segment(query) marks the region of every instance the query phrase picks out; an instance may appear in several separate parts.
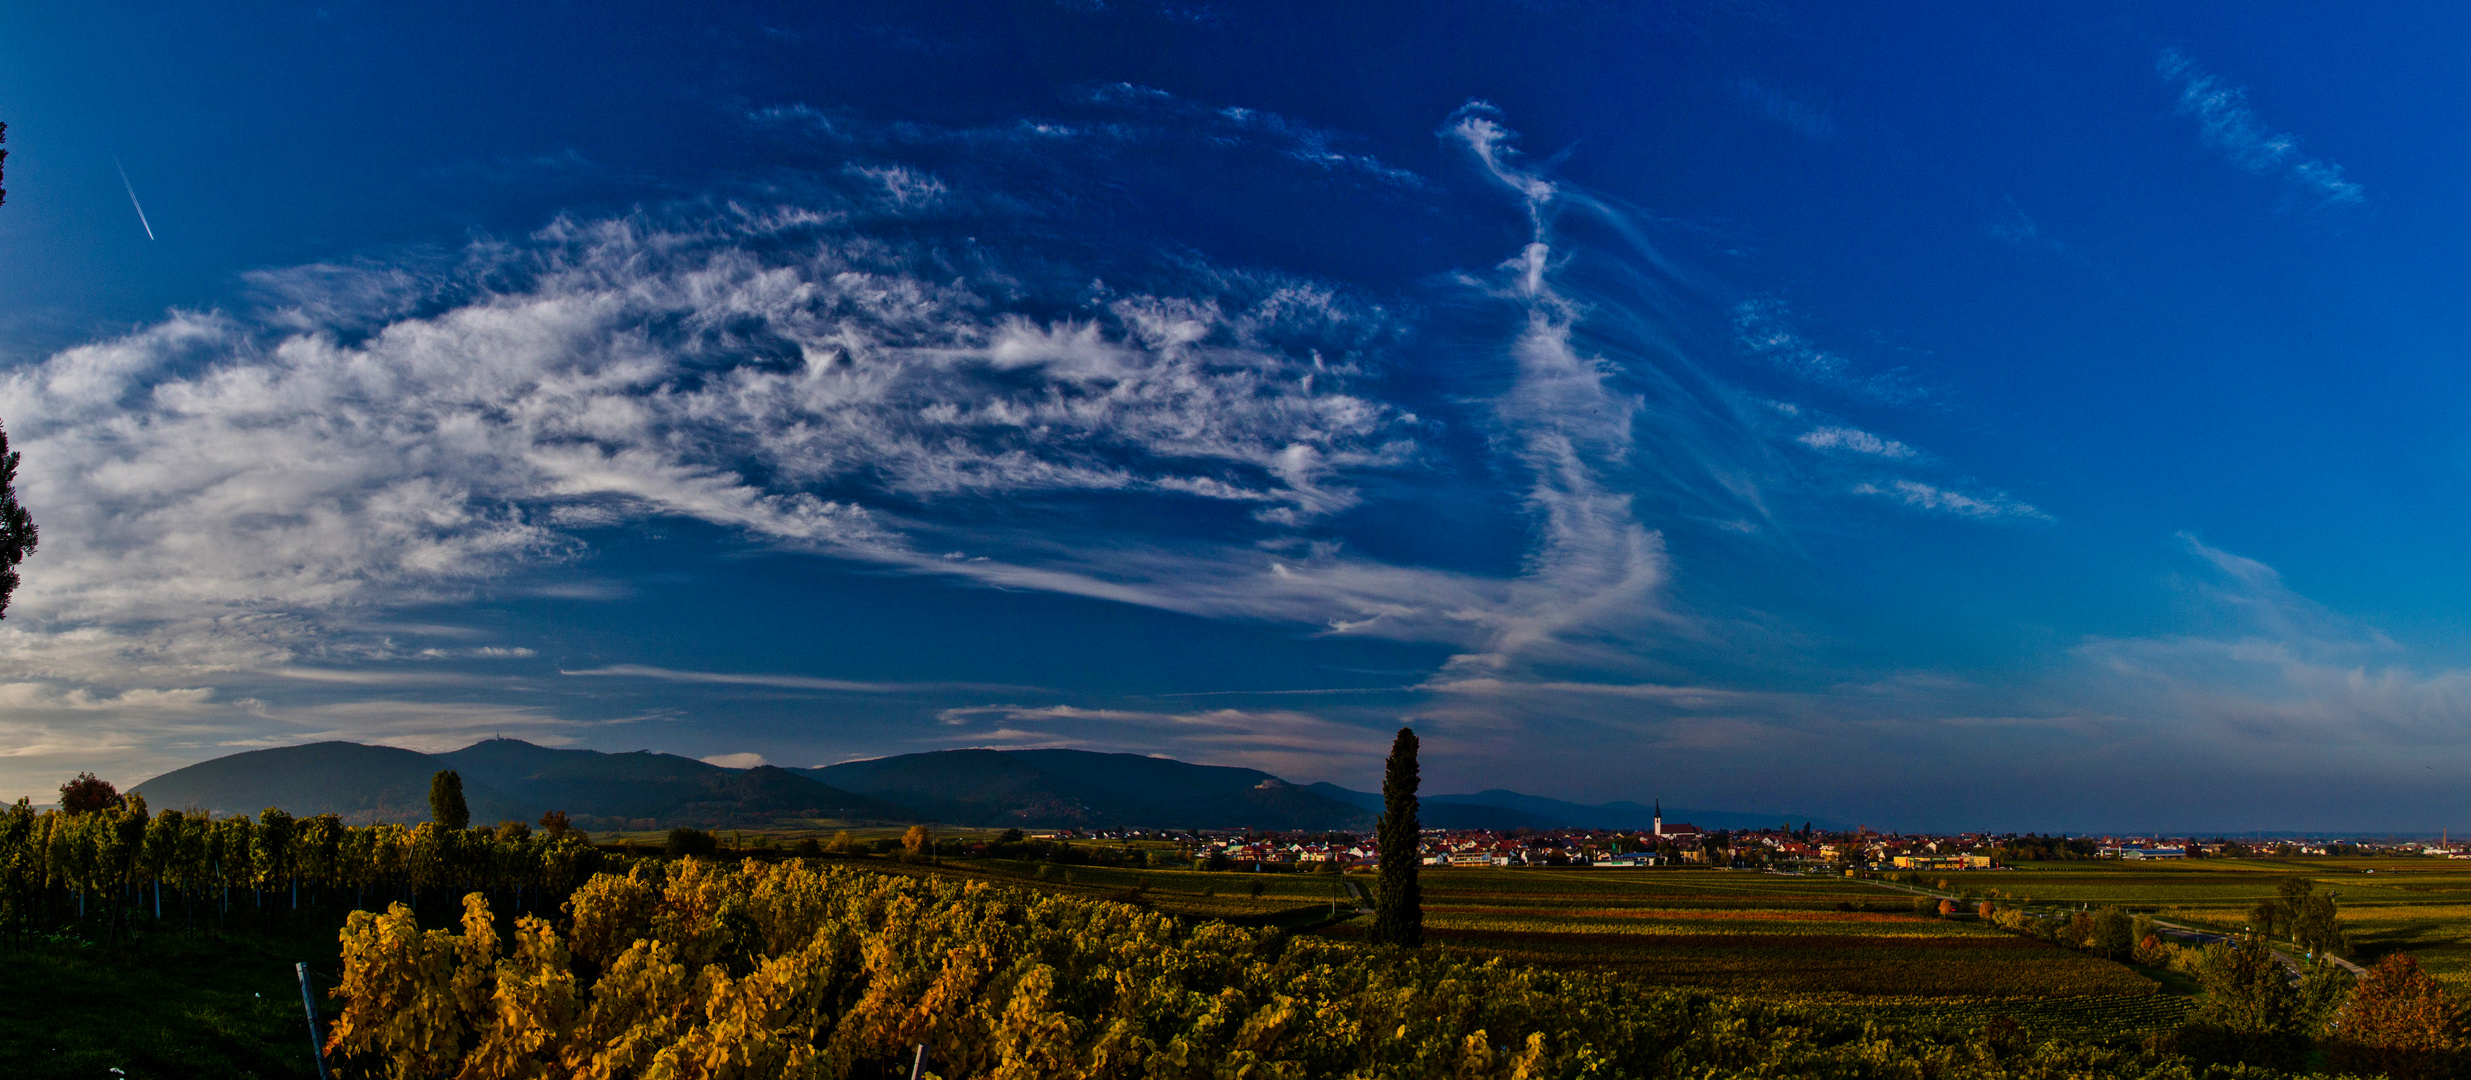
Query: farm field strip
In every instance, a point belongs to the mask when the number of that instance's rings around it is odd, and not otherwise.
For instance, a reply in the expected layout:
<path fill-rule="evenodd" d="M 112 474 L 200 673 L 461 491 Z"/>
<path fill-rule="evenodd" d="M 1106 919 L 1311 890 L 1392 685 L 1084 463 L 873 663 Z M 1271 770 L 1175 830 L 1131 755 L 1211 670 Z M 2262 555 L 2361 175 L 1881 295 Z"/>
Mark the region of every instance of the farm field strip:
<path fill-rule="evenodd" d="M 1559 871 L 1471 869 L 1425 875 L 1426 939 L 1435 946 L 1530 963 L 1633 971 L 1658 983 L 1776 998 L 1859 1002 L 1968 1001 L 2022 1009 L 2050 999 L 2096 999 L 2117 1003 L 2154 995 L 2160 987 L 2126 967 L 1970 922 L 1916 915 L 1911 896 L 1860 881 L 1719 870 Z M 1362 934 L 1362 927 L 1342 926 L 1328 931 L 1344 937 Z"/>
<path fill-rule="evenodd" d="M 1553 915 L 1535 915 L 1510 918 L 1475 916 L 1427 915 L 1426 925 L 1505 932 L 1588 932 L 1614 938 L 1671 935 L 1720 935 L 1742 938 L 1798 937 L 1811 936 L 1881 939 L 1930 938 L 1965 938 L 2010 939 L 2014 935 L 1969 923 L 1951 923 L 1917 919 L 1868 924 L 1801 922 L 1790 923 L 1727 918 L 1652 922 Z"/>
<path fill-rule="evenodd" d="M 1734 909 L 1646 907 L 1630 908 L 1547 908 L 1530 905 L 1493 906 L 1424 904 L 1422 909 L 1426 914 L 1525 917 L 1547 914 L 1567 918 L 1663 919 L 1679 921 L 1861 923 L 1910 923 L 1915 920 L 1909 915 L 1874 912 L 1780 909 Z"/>

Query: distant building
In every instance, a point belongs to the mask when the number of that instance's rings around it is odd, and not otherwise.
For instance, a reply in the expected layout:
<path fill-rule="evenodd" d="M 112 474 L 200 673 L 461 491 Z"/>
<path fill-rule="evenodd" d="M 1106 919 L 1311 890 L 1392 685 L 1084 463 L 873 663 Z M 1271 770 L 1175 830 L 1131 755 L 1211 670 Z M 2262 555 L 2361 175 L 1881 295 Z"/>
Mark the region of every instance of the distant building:
<path fill-rule="evenodd" d="M 2187 849 L 2179 846 L 2163 846 L 2165 847 L 2124 848 L 2119 851 L 2118 857 L 2124 860 L 2184 859 L 2188 857 Z"/>
<path fill-rule="evenodd" d="M 1923 855 L 1901 855 L 1893 858 L 1892 865 L 1899 869 L 1989 869 L 1992 862 L 1990 856 L 1958 854 L 1941 856 Z"/>

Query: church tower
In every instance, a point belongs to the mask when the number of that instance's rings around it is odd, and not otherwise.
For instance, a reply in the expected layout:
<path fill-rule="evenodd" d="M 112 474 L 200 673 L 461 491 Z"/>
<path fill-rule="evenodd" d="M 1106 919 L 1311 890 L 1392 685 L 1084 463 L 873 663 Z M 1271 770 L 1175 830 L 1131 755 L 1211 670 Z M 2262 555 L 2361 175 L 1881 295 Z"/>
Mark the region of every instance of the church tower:
<path fill-rule="evenodd" d="M 1664 836 L 1664 828 L 1659 797 L 1654 803 L 1653 828 L 1654 835 L 1660 838 Z"/>

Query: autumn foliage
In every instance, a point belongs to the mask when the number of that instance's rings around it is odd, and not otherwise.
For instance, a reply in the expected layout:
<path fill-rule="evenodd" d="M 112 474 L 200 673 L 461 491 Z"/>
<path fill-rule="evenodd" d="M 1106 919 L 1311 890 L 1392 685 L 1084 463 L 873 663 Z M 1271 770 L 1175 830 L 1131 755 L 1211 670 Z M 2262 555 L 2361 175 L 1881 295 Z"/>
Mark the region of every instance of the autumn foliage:
<path fill-rule="evenodd" d="M 478 1080 L 525 1077 L 846 1077 L 906 1063 L 922 1042 L 934 1076 L 1339 1076 L 1382 1064 L 1384 1073 L 1508 1078 L 1567 1074 L 1575 1064 L 1607 1055 L 1578 1034 L 1616 1035 L 1649 1015 L 1625 1016 L 1612 984 L 1589 977 L 1462 963 L 1458 978 L 1435 979 L 1410 957 L 1217 924 L 1195 927 L 1129 906 L 1044 896 L 986 886 L 793 863 L 726 866 L 689 859 L 594 878 L 574 893 L 566 938 L 538 917 L 518 918 L 507 949 L 481 896 L 467 897 L 459 930 L 421 929 L 408 908 L 353 913 L 343 932 L 345 973 L 328 1049 L 349 1076 Z"/>
<path fill-rule="evenodd" d="M 2323 1045 L 2328 1066 L 2339 1072 L 2382 1073 L 2399 1080 L 2453 1076 L 2471 1059 L 2471 1028 L 2445 990 L 2408 955 L 2395 953 L 2381 960 L 2362 977 L 2348 1001 L 2332 1016 Z"/>

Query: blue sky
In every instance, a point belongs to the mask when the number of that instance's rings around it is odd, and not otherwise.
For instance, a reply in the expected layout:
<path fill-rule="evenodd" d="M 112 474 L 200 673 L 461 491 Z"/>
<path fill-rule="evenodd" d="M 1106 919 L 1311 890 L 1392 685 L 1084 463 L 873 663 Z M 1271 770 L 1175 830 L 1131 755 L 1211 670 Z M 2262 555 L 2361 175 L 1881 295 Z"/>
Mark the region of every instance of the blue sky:
<path fill-rule="evenodd" d="M 796 765 L 951 746 L 1072 746 L 1154 753 L 1368 786 L 1400 721 L 1424 733 L 1430 785 L 1796 813 L 1909 828 L 2428 829 L 2471 826 L 2465 390 L 2464 15 L 2449 8 L 2118 6 L 2053 13 L 1947 4 L 1851 13 L 1829 5 L 1149 5 L 1091 3 L 690 10 L 675 7 L 112 6 L 0 12 L 0 106 L 12 153 L 0 223 L 0 406 L 44 542 L 0 631 L 0 791 L 41 795 L 80 768 L 130 780 L 238 749 L 336 737 L 443 750 L 483 736 Z"/>

